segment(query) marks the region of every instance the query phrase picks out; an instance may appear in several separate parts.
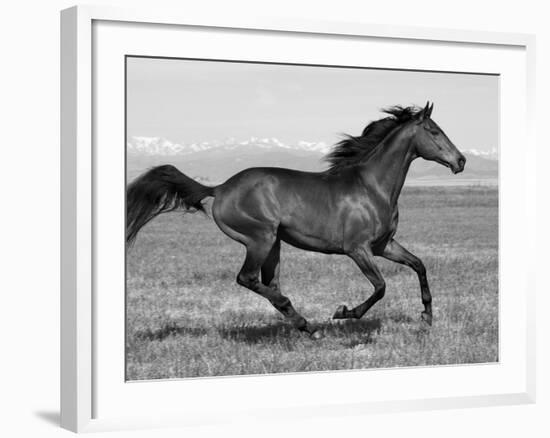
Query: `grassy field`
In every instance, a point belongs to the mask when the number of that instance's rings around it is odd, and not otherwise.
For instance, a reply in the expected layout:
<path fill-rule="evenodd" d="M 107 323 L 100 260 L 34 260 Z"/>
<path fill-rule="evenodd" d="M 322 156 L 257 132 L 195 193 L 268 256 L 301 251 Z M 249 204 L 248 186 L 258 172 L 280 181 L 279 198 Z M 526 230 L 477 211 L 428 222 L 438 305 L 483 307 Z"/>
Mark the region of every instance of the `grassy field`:
<path fill-rule="evenodd" d="M 379 258 L 379 265 L 387 283 L 386 296 L 360 320 L 334 321 L 330 319 L 338 304 L 354 306 L 365 300 L 373 289 L 351 260 L 343 256 L 330 256 L 306 252 L 283 244 L 281 258 L 281 281 L 283 293 L 292 300 L 297 310 L 323 330 L 325 338 L 315 341 L 293 329 L 266 300 L 234 283 L 244 257 L 244 248 L 227 237 L 205 215 L 173 213 L 160 216 L 143 229 L 127 258 L 127 378 L 131 380 L 227 375 L 490 362 L 498 361 L 498 191 L 490 187 L 406 187 L 400 198 L 400 224 L 396 238 L 425 262 L 433 297 L 434 323 L 430 329 L 419 318 L 423 308 L 416 274 L 412 270 Z"/>

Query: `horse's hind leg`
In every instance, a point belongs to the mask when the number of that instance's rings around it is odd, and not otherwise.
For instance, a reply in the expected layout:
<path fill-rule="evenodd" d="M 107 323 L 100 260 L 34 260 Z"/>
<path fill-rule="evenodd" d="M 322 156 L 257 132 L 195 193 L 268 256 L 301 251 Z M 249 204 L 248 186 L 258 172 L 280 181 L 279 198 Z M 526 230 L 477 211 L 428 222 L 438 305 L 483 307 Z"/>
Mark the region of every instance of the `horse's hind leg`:
<path fill-rule="evenodd" d="M 360 318 L 378 301 L 384 296 L 386 287 L 385 282 L 378 268 L 375 263 L 373 255 L 369 247 L 360 247 L 348 255 L 356 262 L 356 263 L 364 274 L 374 286 L 374 292 L 366 301 L 350 310 L 344 305 L 339 306 L 333 316 L 333 319 Z"/>
<path fill-rule="evenodd" d="M 255 240 L 247 245 L 247 252 L 245 261 L 237 277 L 237 283 L 255 292 L 269 300 L 274 307 L 292 322 L 295 327 L 312 335 L 316 331 L 312 329 L 304 318 L 296 311 L 287 297 L 281 294 L 278 281 L 279 265 L 280 243 L 279 239 L 272 240 L 263 239 L 259 240 Z M 262 281 L 260 281 L 260 270 L 262 275 Z"/>
<path fill-rule="evenodd" d="M 278 238 L 273 245 L 270 251 L 261 268 L 261 280 L 264 285 L 280 291 L 279 277 L 280 269 L 280 241 Z"/>

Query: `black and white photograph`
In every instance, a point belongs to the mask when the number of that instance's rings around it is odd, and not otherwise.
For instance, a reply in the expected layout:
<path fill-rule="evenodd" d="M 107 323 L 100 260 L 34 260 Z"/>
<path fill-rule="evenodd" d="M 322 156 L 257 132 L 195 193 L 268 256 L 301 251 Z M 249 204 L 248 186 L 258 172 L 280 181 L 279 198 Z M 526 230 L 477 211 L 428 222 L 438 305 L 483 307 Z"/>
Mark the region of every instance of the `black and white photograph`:
<path fill-rule="evenodd" d="M 550 80 L 550 28 L 544 2 L 412 1 L 215 0 L 189 1 L 100 0 L 87 3 L 30 1 L 5 3 L 2 27 L 2 188 L 2 408 L 1 436 L 53 438 L 83 433 L 99 437 L 334 438 L 369 436 L 409 438 L 550 437 L 549 318 L 544 314 L 550 305 L 546 272 L 550 245 L 550 150 L 546 136 Z"/>
<path fill-rule="evenodd" d="M 498 218 L 498 76 L 490 75 L 182 59 L 131 57 L 126 57 L 127 225 L 126 284 L 126 379 L 138 380 L 488 363 L 499 361 Z"/>

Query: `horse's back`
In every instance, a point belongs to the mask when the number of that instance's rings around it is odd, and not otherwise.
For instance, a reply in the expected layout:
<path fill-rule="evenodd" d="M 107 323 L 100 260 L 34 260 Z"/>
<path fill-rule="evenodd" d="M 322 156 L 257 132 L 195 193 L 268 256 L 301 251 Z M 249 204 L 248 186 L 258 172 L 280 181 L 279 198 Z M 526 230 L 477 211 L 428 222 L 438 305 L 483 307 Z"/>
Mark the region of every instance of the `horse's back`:
<path fill-rule="evenodd" d="M 218 205 L 217 212 L 223 206 L 230 204 L 240 207 L 244 211 L 248 211 L 257 207 L 266 207 L 268 203 L 273 208 L 278 207 L 273 204 L 279 204 L 295 189 L 301 185 L 306 184 L 314 186 L 319 174 L 283 168 L 269 167 L 259 167 L 246 169 L 234 175 L 215 189 L 215 198 L 214 205 Z M 268 213 L 263 210 L 261 212 Z"/>
<path fill-rule="evenodd" d="M 222 191 L 234 189 L 239 184 L 250 182 L 261 179 L 268 178 L 278 182 L 283 182 L 286 180 L 318 180 L 323 178 L 324 172 L 311 172 L 292 169 L 288 168 L 272 167 L 254 167 L 242 170 L 231 177 L 219 187 Z"/>
<path fill-rule="evenodd" d="M 303 202 L 305 197 L 311 196 L 316 197 L 320 195 L 325 198 L 328 191 L 335 186 L 333 182 L 327 180 L 327 175 L 321 172 L 309 172 L 285 168 L 271 167 L 257 167 L 243 170 L 230 178 L 224 183 L 216 188 L 215 196 L 221 203 L 238 202 L 244 208 L 247 204 L 254 205 L 260 201 L 269 201 L 276 204 L 280 207 L 296 198 Z"/>

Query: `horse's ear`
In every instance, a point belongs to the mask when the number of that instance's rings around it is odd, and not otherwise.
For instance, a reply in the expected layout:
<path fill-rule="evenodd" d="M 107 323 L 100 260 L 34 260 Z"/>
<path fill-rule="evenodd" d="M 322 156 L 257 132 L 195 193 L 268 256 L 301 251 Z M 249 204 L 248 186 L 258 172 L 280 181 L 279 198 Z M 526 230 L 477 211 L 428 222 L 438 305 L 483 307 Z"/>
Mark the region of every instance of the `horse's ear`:
<path fill-rule="evenodd" d="M 430 111 L 430 107 L 429 100 L 426 104 L 426 106 L 418 113 L 417 120 L 420 122 L 424 121 L 424 119 L 429 117 Z"/>
<path fill-rule="evenodd" d="M 427 118 L 431 117 L 431 116 L 433 109 L 433 105 L 434 107 L 433 101 L 432 103 L 427 110 L 425 114 L 426 119 Z"/>

